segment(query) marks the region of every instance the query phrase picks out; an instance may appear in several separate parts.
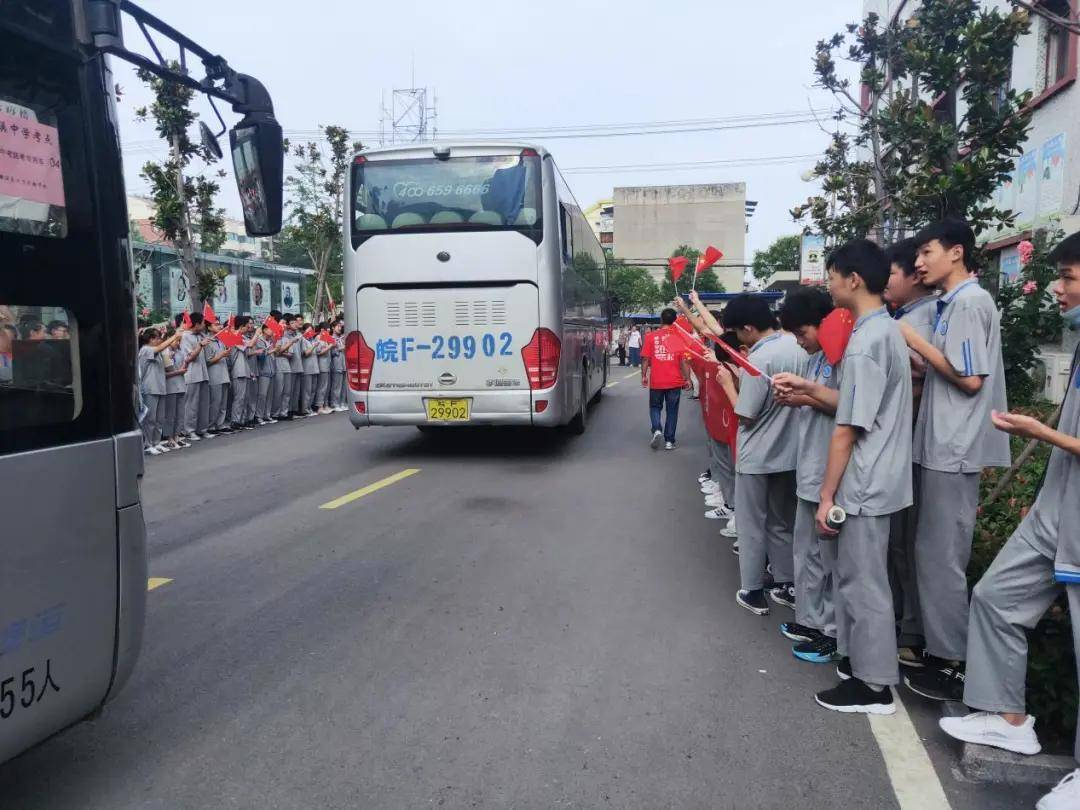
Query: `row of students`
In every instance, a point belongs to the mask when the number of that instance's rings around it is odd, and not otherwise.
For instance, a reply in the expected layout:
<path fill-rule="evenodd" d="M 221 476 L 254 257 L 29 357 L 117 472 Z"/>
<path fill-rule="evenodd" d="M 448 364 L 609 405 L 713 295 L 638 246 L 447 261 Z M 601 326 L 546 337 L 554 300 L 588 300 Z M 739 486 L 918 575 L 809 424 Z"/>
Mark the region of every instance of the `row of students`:
<path fill-rule="evenodd" d="M 815 695 L 818 704 L 841 712 L 894 714 L 892 687 L 902 679 L 913 692 L 934 700 L 962 700 L 978 711 L 968 717 L 941 720 L 942 729 L 956 738 L 1029 754 L 1039 751 L 1033 719 L 1024 713 L 1025 635 L 1064 588 L 1074 609 L 1080 602 L 1080 556 L 1075 485 L 1080 481 L 1080 372 L 1074 367 L 1058 431 L 1006 411 L 999 311 L 975 277 L 973 231 L 963 222 L 943 221 L 885 252 L 867 240 L 847 243 L 828 257 L 829 292 L 810 289 L 790 293 L 780 311 L 781 334 L 765 303 L 742 297 L 727 306 L 722 321 L 749 350 L 748 358 L 770 378 L 731 374 L 721 366 L 718 376 L 739 417 L 735 490 L 741 586 L 737 603 L 761 616 L 770 612 L 766 598 L 795 608 L 796 620 L 780 626 L 800 660 L 837 664 L 838 686 Z M 1044 485 L 1033 508 L 975 589 L 969 610 L 966 570 L 971 551 L 982 468 L 1009 465 L 1009 434 L 1045 440 L 1055 446 Z M 1068 322 L 1080 327 L 1080 233 L 1063 241 L 1051 255 L 1062 275 L 1053 290 Z M 834 367 L 823 354 L 817 330 L 835 305 L 848 309 L 856 321 L 842 358 Z M 1079 805 L 1080 770 L 1043 799 L 1040 809 Z M 719 337 L 720 325 L 697 301 L 696 326 Z M 775 580 L 765 589 L 766 558 Z"/>
<path fill-rule="evenodd" d="M 205 320 L 201 313 L 177 316 L 174 327 L 144 329 L 139 336 L 138 368 L 143 409 L 140 420 L 147 454 L 156 455 L 189 446 L 191 442 L 287 420 L 346 410 L 343 320 L 312 325 L 291 314 L 269 313 L 280 325 L 280 332 L 245 315 L 234 318 L 234 329 L 240 340 L 223 341 L 221 322 Z M 311 333 L 317 326 L 317 333 L 330 332 L 329 342 Z"/>

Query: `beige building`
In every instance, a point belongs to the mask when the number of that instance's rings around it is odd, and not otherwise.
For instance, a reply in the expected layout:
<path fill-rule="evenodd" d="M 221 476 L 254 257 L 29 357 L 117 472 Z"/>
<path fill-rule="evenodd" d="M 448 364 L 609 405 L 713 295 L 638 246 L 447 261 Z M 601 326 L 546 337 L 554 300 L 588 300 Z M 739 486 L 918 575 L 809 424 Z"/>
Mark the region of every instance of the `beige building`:
<path fill-rule="evenodd" d="M 601 199 L 582 212 L 605 252 L 609 254 L 613 254 L 614 242 L 614 203 L 612 199 Z"/>
<path fill-rule="evenodd" d="M 724 259 L 714 268 L 727 291 L 742 291 L 744 268 L 737 266 L 745 263 L 746 207 L 746 185 L 740 182 L 668 186 L 617 187 L 614 191 L 614 255 L 631 263 L 648 261 L 659 262 L 670 256 L 675 249 L 684 244 L 702 251 L 710 244 L 724 252 Z M 664 276 L 663 265 L 650 268 L 659 281 Z"/>

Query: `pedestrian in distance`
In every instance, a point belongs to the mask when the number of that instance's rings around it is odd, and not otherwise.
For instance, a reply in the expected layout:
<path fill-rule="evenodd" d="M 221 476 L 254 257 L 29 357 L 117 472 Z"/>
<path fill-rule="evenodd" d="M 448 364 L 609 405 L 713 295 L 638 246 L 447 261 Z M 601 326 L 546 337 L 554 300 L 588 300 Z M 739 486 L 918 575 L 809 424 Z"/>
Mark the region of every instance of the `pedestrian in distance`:
<path fill-rule="evenodd" d="M 932 340 L 926 340 L 912 324 L 902 320 L 898 322 L 909 347 L 925 359 L 928 366 L 914 433 L 913 459 L 920 467 L 920 497 L 914 549 L 920 609 L 926 642 L 926 655 L 922 669 L 910 668 L 904 682 L 916 693 L 935 700 L 960 700 L 963 693 L 968 621 L 968 589 L 966 571 L 972 546 L 982 468 L 1011 464 L 1008 436 L 994 428 L 989 414 L 1007 411 L 999 312 L 992 297 L 975 279 L 974 234 L 965 221 L 947 220 L 926 227 L 915 236 L 918 247 L 916 266 L 924 284 L 942 291 L 935 305 Z"/>
<path fill-rule="evenodd" d="M 649 409 L 652 433 L 649 445 L 655 450 L 663 443 L 666 450 L 674 450 L 676 446 L 676 434 L 681 394 L 682 390 L 690 388 L 689 375 L 690 371 L 685 349 L 685 338 L 675 331 L 676 310 L 666 307 L 661 313 L 663 328 L 646 336 L 641 352 L 641 385 L 649 389 Z"/>
<path fill-rule="evenodd" d="M 628 334 L 627 329 L 624 327 L 619 330 L 617 341 L 617 352 L 620 366 L 624 368 L 627 364 L 627 348 Z"/>
<path fill-rule="evenodd" d="M 1069 602 L 1075 655 L 1080 662 L 1080 515 L 1080 348 L 1073 358 L 1070 378 L 1056 430 L 1031 417 L 995 411 L 990 416 L 998 432 L 1047 443 L 1052 447 L 1043 482 L 1033 505 L 973 591 L 968 626 L 963 703 L 977 711 L 964 717 L 940 719 L 941 729 L 956 739 L 1030 755 L 1042 750 L 1034 729 L 1035 719 L 1026 712 L 1027 631 L 1034 627 L 1063 590 Z M 1080 233 L 1073 233 L 1050 252 L 1049 259 L 1058 264 L 1059 276 L 1052 289 L 1069 328 L 1080 329 Z M 1037 804 L 1038 810 L 1069 810 L 1080 807 L 1080 769 L 1076 769 Z M 1080 762 L 1080 732 L 1073 753 Z"/>
<path fill-rule="evenodd" d="M 629 354 L 630 364 L 633 368 L 641 366 L 641 351 L 643 336 L 638 326 L 634 325 L 631 329 L 627 337 L 627 346 Z"/>
<path fill-rule="evenodd" d="M 826 258 L 830 292 L 835 303 L 849 310 L 856 320 L 839 367 L 839 395 L 816 517 L 816 529 L 823 537 L 837 537 L 832 508 L 839 506 L 845 515 L 839 537 L 821 546 L 827 552 L 833 549 L 834 593 L 838 653 L 843 657 L 836 669 L 841 683 L 814 696 L 819 705 L 838 712 L 888 715 L 896 713 L 891 687 L 899 682 L 894 609 L 887 568 L 887 556 L 892 515 L 911 506 L 912 388 L 908 351 L 896 321 L 890 318 L 881 298 L 889 277 L 889 263 L 880 247 L 865 239 L 845 243 Z"/>

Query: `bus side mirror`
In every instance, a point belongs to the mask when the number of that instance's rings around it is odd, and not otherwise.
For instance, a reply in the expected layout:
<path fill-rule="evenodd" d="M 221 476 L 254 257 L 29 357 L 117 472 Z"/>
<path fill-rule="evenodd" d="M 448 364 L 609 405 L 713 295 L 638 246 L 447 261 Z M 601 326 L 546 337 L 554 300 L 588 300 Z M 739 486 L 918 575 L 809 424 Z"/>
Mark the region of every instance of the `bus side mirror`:
<path fill-rule="evenodd" d="M 281 125 L 267 113 L 250 113 L 230 131 L 230 142 L 236 179 L 244 215 L 247 234 L 253 236 L 268 236 L 276 234 L 281 230 L 282 222 L 284 151 Z"/>

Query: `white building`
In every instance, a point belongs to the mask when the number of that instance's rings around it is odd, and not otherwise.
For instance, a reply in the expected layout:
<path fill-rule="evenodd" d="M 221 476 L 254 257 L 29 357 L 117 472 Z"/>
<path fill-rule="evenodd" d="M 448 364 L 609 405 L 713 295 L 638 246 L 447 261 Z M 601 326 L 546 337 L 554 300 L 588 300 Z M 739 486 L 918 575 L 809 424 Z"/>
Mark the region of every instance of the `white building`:
<path fill-rule="evenodd" d="M 226 238 L 219 250 L 227 255 L 236 255 L 241 257 L 260 259 L 270 256 L 271 238 L 251 237 L 247 235 L 243 221 L 233 219 L 226 217 L 224 227 Z M 160 233 L 156 231 L 151 222 L 155 209 L 153 201 L 147 197 L 136 195 L 127 195 L 128 218 L 134 225 L 143 241 L 150 243 L 161 243 L 165 241 Z"/>

